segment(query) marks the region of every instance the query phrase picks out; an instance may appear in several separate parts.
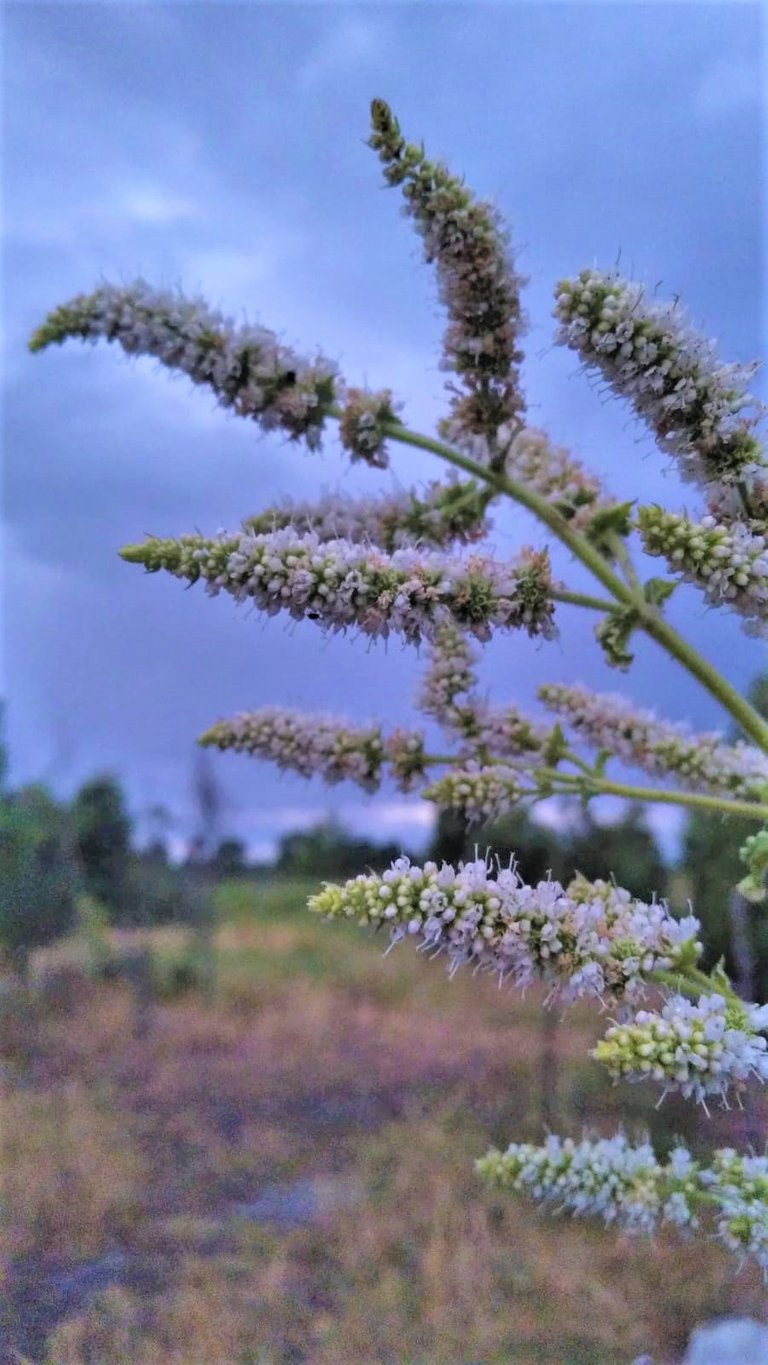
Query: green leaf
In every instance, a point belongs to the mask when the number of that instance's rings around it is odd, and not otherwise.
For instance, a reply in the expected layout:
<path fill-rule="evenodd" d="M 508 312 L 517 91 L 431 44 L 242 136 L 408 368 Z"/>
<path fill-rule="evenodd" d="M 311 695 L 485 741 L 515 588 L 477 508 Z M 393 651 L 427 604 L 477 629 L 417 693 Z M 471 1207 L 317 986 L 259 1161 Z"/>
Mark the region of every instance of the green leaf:
<path fill-rule="evenodd" d="M 643 592 L 646 602 L 652 605 L 661 606 L 672 594 L 678 586 L 677 583 L 658 577 L 653 577 L 644 584 Z"/>

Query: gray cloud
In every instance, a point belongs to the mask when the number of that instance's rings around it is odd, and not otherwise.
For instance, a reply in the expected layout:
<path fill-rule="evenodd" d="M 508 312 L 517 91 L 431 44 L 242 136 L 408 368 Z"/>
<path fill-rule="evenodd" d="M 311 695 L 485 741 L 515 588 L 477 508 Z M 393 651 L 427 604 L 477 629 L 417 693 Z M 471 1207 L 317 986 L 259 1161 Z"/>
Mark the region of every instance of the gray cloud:
<path fill-rule="evenodd" d="M 370 96 L 390 98 L 407 131 L 449 161 L 509 214 L 531 283 L 527 299 L 533 322 L 526 365 L 533 419 L 596 466 L 618 492 L 678 504 L 691 498 L 618 406 L 607 407 L 550 341 L 553 280 L 593 260 L 621 264 L 682 298 L 731 358 L 747 358 L 759 348 L 758 121 L 753 95 L 759 58 L 759 8 L 751 5 L 512 4 L 508 5 L 119 4 L 16 6 L 7 11 L 6 243 L 6 629 L 10 743 L 19 780 L 50 769 L 64 788 L 97 765 L 124 772 L 137 807 L 162 791 L 181 810 L 187 806 L 193 737 L 218 715 L 273 700 L 393 723 L 406 719 L 420 668 L 413 652 L 324 639 L 310 625 L 290 631 L 122 565 L 114 551 L 147 531 L 216 530 L 283 494 L 304 498 L 330 488 L 370 493 L 392 481 L 348 466 L 332 442 L 323 457 L 309 456 L 219 412 L 208 397 L 144 361 L 129 365 L 113 351 L 69 348 L 29 357 L 25 339 L 50 306 L 104 278 L 178 283 L 228 310 L 280 329 L 291 343 L 337 356 L 349 378 L 393 386 L 413 425 L 429 426 L 443 408 L 443 378 L 437 367 L 441 325 L 433 286 L 393 193 L 382 190 L 375 160 L 364 145 Z M 484 676 L 505 696 L 528 700 L 545 677 L 578 677 L 604 689 L 617 683 L 592 650 L 583 620 L 563 619 L 561 642 L 545 649 L 510 636 L 489 650 Z M 274 811 L 317 813 L 327 796 L 262 764 L 225 758 L 219 767 L 244 831 L 255 844 L 275 838 Z M 638 699 L 707 726 L 718 722 L 715 706 L 645 644 L 630 685 Z M 733 621 L 703 611 L 693 593 L 679 592 L 672 612 L 707 652 L 727 658 L 733 679 L 743 683 L 757 665 Z M 533 532 L 521 513 L 500 515 L 493 543 L 509 554 Z M 405 451 L 394 462 L 401 485 L 435 475 L 431 459 Z M 399 827 L 419 829 L 420 808 Z"/>

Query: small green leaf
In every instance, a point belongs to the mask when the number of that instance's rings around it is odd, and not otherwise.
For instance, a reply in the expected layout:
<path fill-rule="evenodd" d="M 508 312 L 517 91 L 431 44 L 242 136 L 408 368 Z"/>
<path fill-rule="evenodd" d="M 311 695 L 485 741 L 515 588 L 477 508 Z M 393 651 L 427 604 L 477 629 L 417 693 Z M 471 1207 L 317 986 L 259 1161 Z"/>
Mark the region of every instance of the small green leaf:
<path fill-rule="evenodd" d="M 670 597 L 677 587 L 677 583 L 658 577 L 653 577 L 645 583 L 643 591 L 646 602 L 652 605 L 661 606 Z"/>
<path fill-rule="evenodd" d="M 594 545 L 605 553 L 610 553 L 609 543 L 611 535 L 628 536 L 632 528 L 631 515 L 635 500 L 599 510 L 591 519 L 585 531 L 586 538 Z"/>

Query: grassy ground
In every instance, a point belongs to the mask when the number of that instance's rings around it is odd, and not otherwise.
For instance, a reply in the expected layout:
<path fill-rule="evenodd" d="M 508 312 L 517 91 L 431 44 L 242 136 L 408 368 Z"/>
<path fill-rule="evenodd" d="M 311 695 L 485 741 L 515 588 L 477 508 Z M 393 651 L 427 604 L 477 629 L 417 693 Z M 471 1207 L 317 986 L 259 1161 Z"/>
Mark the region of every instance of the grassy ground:
<path fill-rule="evenodd" d="M 614 1365 L 649 1350 L 659 1363 L 676 1359 L 696 1321 L 732 1310 L 766 1316 L 763 1283 L 710 1247 L 669 1238 L 652 1247 L 588 1225 L 542 1220 L 528 1205 L 486 1194 L 473 1177 L 471 1160 L 493 1142 L 540 1137 L 545 1119 L 564 1131 L 613 1130 L 622 1112 L 633 1129 L 649 1124 L 662 1148 L 681 1132 L 695 1144 L 709 1137 L 696 1115 L 668 1103 L 654 1111 L 655 1093 L 608 1087 L 586 1053 L 600 1025 L 593 1011 L 584 1008 L 547 1027 L 539 999 L 500 992 L 490 980 L 446 979 L 444 968 L 403 946 L 384 958 L 379 944 L 349 926 L 325 926 L 303 911 L 307 886 L 221 887 L 217 998 L 209 1002 L 194 990 L 154 1006 L 151 1020 L 137 1017 L 132 993 L 124 983 L 87 981 L 66 953 L 48 961 L 48 988 L 5 1029 L 8 1075 L 5 1097 L 7 1337 L 22 1358 L 53 1365 L 452 1365 Z M 151 934 L 157 977 L 168 982 L 187 951 L 182 930 Z"/>

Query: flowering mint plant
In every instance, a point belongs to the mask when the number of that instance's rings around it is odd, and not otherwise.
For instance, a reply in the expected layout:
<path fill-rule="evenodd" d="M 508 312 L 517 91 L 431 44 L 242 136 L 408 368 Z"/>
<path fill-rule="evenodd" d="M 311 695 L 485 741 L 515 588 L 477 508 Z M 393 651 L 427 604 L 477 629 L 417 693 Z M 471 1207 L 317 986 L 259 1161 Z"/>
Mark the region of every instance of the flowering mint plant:
<path fill-rule="evenodd" d="M 431 753 L 422 729 L 394 729 L 270 707 L 216 722 L 200 743 L 271 759 L 283 768 L 375 791 L 385 776 L 472 821 L 493 818 L 516 803 L 561 793 L 587 800 L 602 793 L 719 811 L 745 821 L 743 894 L 760 901 L 768 865 L 768 725 L 741 694 L 669 624 L 664 606 L 681 578 L 697 586 L 709 604 L 739 613 L 750 636 L 768 632 L 768 465 L 756 431 L 762 410 L 747 388 L 754 368 L 722 363 L 681 312 L 616 274 L 587 269 L 555 286 L 557 340 L 634 411 L 701 500 L 699 517 L 616 499 L 576 458 L 528 423 L 520 367 L 525 321 L 514 254 L 496 211 L 404 135 L 386 103 L 373 101 L 371 144 L 421 236 L 447 316 L 442 362 L 448 373 L 448 411 L 434 436 L 410 430 L 392 393 L 349 387 L 331 360 L 297 354 L 266 328 L 236 325 L 203 302 L 144 284 L 101 287 L 54 310 L 31 339 L 33 351 L 72 338 L 113 341 L 127 353 L 150 355 L 212 391 L 222 406 L 315 452 L 333 422 L 349 458 L 383 470 L 399 446 L 419 447 L 449 466 L 447 477 L 403 494 L 280 505 L 252 514 L 234 531 L 149 539 L 122 550 L 123 559 L 233 597 L 264 612 L 313 621 L 320 629 L 426 643 L 426 671 L 416 707 L 444 730 L 445 753 Z M 489 858 L 456 867 L 398 860 L 389 871 L 327 886 L 309 901 L 314 912 L 387 929 L 393 944 L 408 938 L 447 958 L 451 972 L 465 965 L 492 972 L 518 989 L 538 980 L 562 1003 L 589 996 L 602 1003 L 610 1020 L 593 1056 L 614 1076 L 648 1082 L 696 1100 L 742 1098 L 768 1075 L 768 1007 L 740 1001 L 721 968 L 704 973 L 696 917 L 676 918 L 662 902 L 642 903 L 608 881 L 528 884 Z M 666 1222 L 687 1229 L 709 1226 L 726 1247 L 768 1268 L 768 1163 L 764 1157 L 719 1150 L 707 1167 L 678 1147 L 665 1164 L 621 1134 L 607 1141 L 549 1138 L 540 1148 L 515 1143 L 478 1161 L 478 1173 L 492 1184 L 645 1233 Z M 478 645 L 513 631 L 551 640 L 563 607 L 592 614 L 598 646 L 619 671 L 632 665 L 632 636 L 644 632 L 715 698 L 746 739 L 733 743 L 661 719 L 626 699 L 555 681 L 541 688 L 542 715 L 527 715 L 511 702 L 493 706 L 478 689 Z M 511 560 L 483 549 L 493 505 L 506 498 L 523 506 L 597 581 L 592 596 L 554 578 L 546 549 L 525 548 Z M 632 537 L 664 563 L 665 574 L 642 581 L 632 558 Z M 632 785 L 608 772 L 612 758 L 638 769 L 661 785 Z"/>

